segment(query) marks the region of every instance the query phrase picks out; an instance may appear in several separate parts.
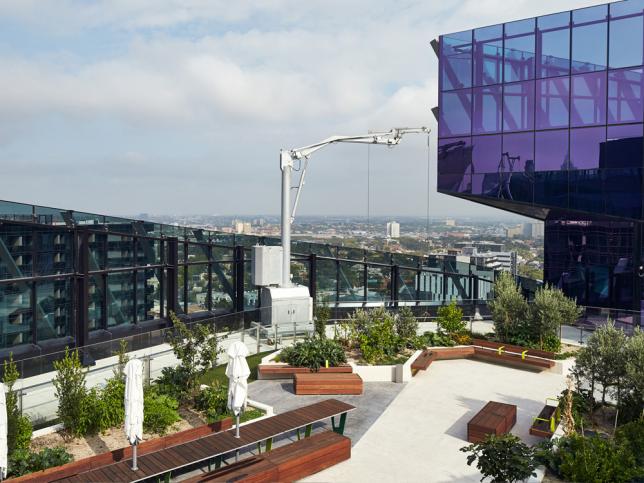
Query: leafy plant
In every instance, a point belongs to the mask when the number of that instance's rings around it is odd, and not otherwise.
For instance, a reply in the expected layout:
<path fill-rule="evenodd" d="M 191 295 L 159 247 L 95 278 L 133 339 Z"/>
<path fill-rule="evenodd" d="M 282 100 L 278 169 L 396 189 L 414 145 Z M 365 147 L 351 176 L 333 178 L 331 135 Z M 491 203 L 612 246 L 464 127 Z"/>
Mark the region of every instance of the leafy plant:
<path fill-rule="evenodd" d="M 358 337 L 359 345 L 363 358 L 370 364 L 376 363 L 380 359 L 388 359 L 396 355 L 399 351 L 401 347 L 401 340 L 396 333 L 395 328 L 395 321 L 391 314 L 383 309 L 379 308 L 369 312 L 369 320 L 365 327 L 361 330 Z"/>
<path fill-rule="evenodd" d="M 159 394 L 153 389 L 147 389 L 144 394 L 144 420 L 143 424 L 145 431 L 164 435 L 170 427 L 180 419 L 178 411 L 179 404 L 177 400 L 165 394 Z"/>
<path fill-rule="evenodd" d="M 122 338 L 119 342 L 119 350 L 113 353 L 118 356 L 118 362 L 114 370 L 114 377 L 121 380 L 125 381 L 125 366 L 129 360 L 129 356 L 127 355 L 128 345 L 127 341 Z"/>
<path fill-rule="evenodd" d="M 119 426 L 124 422 L 125 416 L 125 408 L 124 404 L 125 390 L 125 380 L 119 377 L 115 377 L 108 380 L 105 386 L 100 393 L 100 397 L 103 411 L 101 415 L 101 430 Z"/>
<path fill-rule="evenodd" d="M 168 342 L 171 346 L 175 356 L 179 359 L 179 363 L 181 378 L 177 378 L 174 382 L 181 382 L 178 390 L 181 394 L 181 399 L 191 398 L 198 390 L 198 379 L 215 363 L 217 355 L 224 351 L 219 345 L 219 339 L 210 325 L 194 323 L 191 329 L 171 311 L 170 316 L 173 323 L 173 331 L 169 331 L 167 337 Z"/>
<path fill-rule="evenodd" d="M 456 301 L 452 301 L 449 305 L 439 307 L 438 312 L 438 317 L 437 321 L 439 334 L 448 335 L 453 338 L 457 335 L 463 333 L 466 328 L 466 323 L 463 319 L 463 311 L 456 305 Z"/>
<path fill-rule="evenodd" d="M 338 343 L 330 339 L 308 338 L 292 346 L 284 348 L 280 354 L 280 359 L 289 364 L 296 367 L 308 367 L 313 371 L 317 371 L 328 362 L 331 367 L 337 366 L 346 362 L 346 357 L 343 349 Z"/>
<path fill-rule="evenodd" d="M 66 347 L 64 358 L 53 363 L 56 374 L 53 380 L 56 396 L 58 400 L 58 406 L 57 415 L 69 433 L 75 436 L 84 434 L 84 422 L 86 419 L 83 415 L 84 401 L 87 396 L 87 391 L 85 383 L 85 372 L 80 361 L 79 355 L 77 350 L 71 351 Z"/>
<path fill-rule="evenodd" d="M 205 413 L 209 423 L 217 421 L 228 415 L 227 401 L 228 401 L 227 387 L 218 381 L 214 381 L 209 387 L 202 389 L 195 399 L 195 407 L 196 409 Z"/>
<path fill-rule="evenodd" d="M 318 338 L 326 338 L 326 326 L 331 315 L 331 311 L 329 307 L 325 302 L 315 306 L 314 320 L 315 328 L 315 332 Z"/>
<path fill-rule="evenodd" d="M 57 466 L 69 463 L 73 460 L 72 456 L 62 447 L 54 447 L 52 448 L 45 448 L 39 452 L 31 452 L 26 449 L 17 449 L 9 458 L 9 470 L 8 474 L 15 477 Z"/>
<path fill-rule="evenodd" d="M 500 437 L 490 436 L 487 440 L 461 448 L 460 451 L 468 453 L 467 462 L 470 466 L 476 461 L 477 467 L 483 476 L 482 481 L 489 477 L 493 483 L 502 483 L 520 481 L 534 475 L 534 471 L 537 465 L 534 459 L 533 451 L 517 437 L 511 434 L 507 434 Z"/>
<path fill-rule="evenodd" d="M 410 308 L 404 305 L 399 311 L 395 319 L 395 329 L 398 336 L 408 344 L 416 337 L 419 325 L 418 321 Z"/>
<path fill-rule="evenodd" d="M 27 449 L 30 445 L 33 428 L 31 422 L 28 417 L 22 415 L 18 403 L 18 395 L 13 388 L 19 377 L 17 366 L 13 359 L 12 352 L 8 360 L 3 363 L 3 382 L 8 390 L 5 395 L 7 419 L 7 447 L 9 455 L 16 449 Z"/>
<path fill-rule="evenodd" d="M 623 444 L 631 450 L 636 459 L 638 466 L 644 469 L 644 419 L 640 419 L 623 425 L 617 429 L 615 436 L 616 442 Z"/>
<path fill-rule="evenodd" d="M 455 345 L 455 341 L 448 335 L 431 332 L 426 332 L 422 335 L 426 340 L 426 346 L 435 347 L 451 347 Z"/>
<path fill-rule="evenodd" d="M 494 289 L 494 300 L 488 303 L 493 318 L 495 333 L 504 341 L 508 341 L 509 337 L 518 333 L 521 321 L 525 319 L 529 309 L 528 304 L 513 276 L 508 272 L 503 271 L 496 277 Z"/>

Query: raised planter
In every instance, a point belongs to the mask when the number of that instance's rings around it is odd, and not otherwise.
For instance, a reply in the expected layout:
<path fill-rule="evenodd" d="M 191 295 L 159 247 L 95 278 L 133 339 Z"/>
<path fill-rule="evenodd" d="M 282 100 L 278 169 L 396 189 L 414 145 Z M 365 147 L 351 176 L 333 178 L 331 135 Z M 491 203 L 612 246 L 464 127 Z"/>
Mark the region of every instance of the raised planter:
<path fill-rule="evenodd" d="M 10 479 L 16 482 L 31 481 L 52 481 L 64 478 L 112 464 L 132 457 L 132 447 L 128 446 L 123 448 L 75 461 L 70 463 Z M 234 420 L 229 417 L 213 423 L 193 428 L 170 435 L 157 438 L 138 444 L 138 455 L 142 455 L 198 439 L 205 436 L 230 429 Z"/>
<path fill-rule="evenodd" d="M 296 367 L 283 363 L 270 363 L 268 364 L 260 364 L 258 367 L 258 380 L 275 379 L 291 379 L 296 374 L 316 372 L 307 367 Z M 353 372 L 351 365 L 343 365 L 341 366 L 327 368 L 321 367 L 317 372 L 324 374 L 345 373 L 349 373 Z"/>

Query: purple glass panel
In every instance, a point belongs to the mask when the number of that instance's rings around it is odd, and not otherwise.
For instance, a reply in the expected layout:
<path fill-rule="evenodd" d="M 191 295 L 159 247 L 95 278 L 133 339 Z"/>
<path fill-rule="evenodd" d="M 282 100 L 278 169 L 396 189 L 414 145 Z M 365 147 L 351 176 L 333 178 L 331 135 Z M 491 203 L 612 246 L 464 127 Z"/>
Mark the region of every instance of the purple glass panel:
<path fill-rule="evenodd" d="M 471 87 L 472 51 L 472 31 L 459 32 L 447 35 L 441 37 L 440 42 L 441 48 L 440 71 L 441 90 L 448 90 Z"/>
<path fill-rule="evenodd" d="M 471 89 L 466 89 L 457 91 L 444 92 L 440 94 L 439 119 L 439 136 L 444 137 L 469 135 L 471 130 Z"/>
<path fill-rule="evenodd" d="M 504 86 L 503 103 L 503 128 L 505 132 L 532 130 L 534 127 L 534 92 L 535 86 L 534 81 L 528 81 L 512 84 L 507 84 Z"/>
<path fill-rule="evenodd" d="M 537 81 L 536 92 L 537 90 L 536 113 L 536 129 L 543 129 L 567 127 L 569 123 L 569 77 L 564 77 Z"/>
<path fill-rule="evenodd" d="M 569 130 L 562 130 L 535 132 L 535 148 L 535 171 L 550 171 L 567 170 L 569 165 Z"/>
<path fill-rule="evenodd" d="M 501 131 L 501 121 L 502 117 L 501 112 L 501 85 L 496 86 L 473 88 L 473 119 L 472 134 L 478 134 L 495 133 Z"/>
<path fill-rule="evenodd" d="M 471 192 L 474 195 L 479 195 L 498 198 L 500 194 L 499 175 L 496 173 L 488 173 L 484 174 L 476 174 L 472 175 Z"/>
<path fill-rule="evenodd" d="M 642 155 L 643 147 L 643 124 L 629 124 L 631 125 L 609 126 L 607 130 L 607 139 L 606 148 L 602 153 L 600 160 L 600 168 L 643 168 L 643 159 Z"/>
<path fill-rule="evenodd" d="M 643 122 L 643 109 L 642 98 L 644 79 L 644 73 L 643 69 L 632 69 L 626 70 L 610 71 L 608 75 L 608 123 L 618 123 Z"/>
<path fill-rule="evenodd" d="M 438 173 L 437 186 L 438 191 L 468 194 L 471 192 L 471 175 L 447 174 Z"/>
<path fill-rule="evenodd" d="M 534 174 L 534 133 L 530 132 L 531 133 L 503 134 L 503 160 L 499 166 L 501 171 L 507 172 L 518 173 L 530 172 Z"/>
<path fill-rule="evenodd" d="M 644 17 L 640 11 L 640 15 L 610 21 L 609 52 L 609 64 L 610 68 L 618 68 L 632 66 L 638 66 L 644 64 Z"/>
<path fill-rule="evenodd" d="M 502 83 L 503 43 L 503 25 L 497 25 L 474 30 L 474 86 L 482 86 L 496 84 Z"/>
<path fill-rule="evenodd" d="M 494 135 L 490 136 L 476 136 L 472 137 L 472 173 L 496 173 L 500 162 L 502 145 L 502 139 L 500 135 Z"/>
<path fill-rule="evenodd" d="M 570 71 L 570 22 L 571 16 L 570 12 L 560 13 L 537 18 L 537 78 L 543 78 L 568 75 Z"/>
<path fill-rule="evenodd" d="M 598 71 L 606 69 L 607 51 L 607 40 L 608 26 L 607 22 L 608 8 L 607 4 L 598 6 L 572 11 L 573 21 L 572 44 L 572 72 L 576 73 Z"/>
<path fill-rule="evenodd" d="M 595 169 L 599 167 L 599 162 L 601 150 L 606 140 L 606 127 L 594 127 L 592 128 L 572 129 L 570 132 L 570 154 L 571 164 L 570 169 Z"/>
<path fill-rule="evenodd" d="M 578 75 L 572 77 L 571 113 L 571 127 L 576 127 L 606 124 L 606 109 L 607 81 L 606 72 L 593 73 Z"/>
<path fill-rule="evenodd" d="M 504 82 L 510 82 L 534 79 L 535 75 L 535 31 L 536 21 L 534 18 L 505 24 L 504 70 Z"/>
<path fill-rule="evenodd" d="M 438 151 L 438 172 L 448 174 L 469 174 L 472 162 L 472 154 L 471 141 L 469 137 L 457 138 L 443 139 L 439 140 Z"/>

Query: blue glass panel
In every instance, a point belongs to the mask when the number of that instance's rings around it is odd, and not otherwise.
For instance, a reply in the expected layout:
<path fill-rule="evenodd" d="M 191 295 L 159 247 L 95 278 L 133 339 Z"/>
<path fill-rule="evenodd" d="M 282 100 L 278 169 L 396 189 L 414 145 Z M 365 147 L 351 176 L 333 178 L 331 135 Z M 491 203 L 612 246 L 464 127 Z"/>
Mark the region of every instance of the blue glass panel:
<path fill-rule="evenodd" d="M 574 73 L 598 71 L 606 69 L 607 53 L 607 35 L 608 31 L 607 18 L 608 9 L 606 4 L 601 6 L 581 9 L 573 11 L 572 56 L 572 72 Z"/>
<path fill-rule="evenodd" d="M 482 86 L 502 83 L 503 36 L 503 25 L 496 25 L 474 30 L 474 86 Z"/>
<path fill-rule="evenodd" d="M 529 80 L 535 78 L 535 27 L 536 23 L 535 19 L 529 19 L 505 24 L 504 70 L 504 81 L 509 82 Z"/>
<path fill-rule="evenodd" d="M 569 77 L 537 81 L 536 124 L 536 129 L 543 129 L 567 127 L 569 124 Z"/>
<path fill-rule="evenodd" d="M 534 92 L 535 86 L 534 81 L 528 81 L 511 84 L 504 85 L 503 103 L 503 129 L 507 132 L 531 130 L 534 128 Z"/>
<path fill-rule="evenodd" d="M 494 135 L 490 136 L 476 136 L 472 137 L 472 173 L 495 173 L 498 171 L 501 158 L 502 146 L 502 139 L 500 135 Z"/>
<path fill-rule="evenodd" d="M 570 72 L 570 21 L 571 15 L 569 11 L 563 13 L 545 16 L 537 19 L 537 77 L 543 78 L 566 75 Z"/>
<path fill-rule="evenodd" d="M 609 66 L 612 68 L 618 68 L 632 66 L 638 66 L 644 64 L 644 17 L 640 9 L 640 15 L 610 21 L 609 58 Z"/>
<path fill-rule="evenodd" d="M 472 150 L 470 137 L 460 138 L 440 139 L 438 149 L 438 172 L 450 174 L 469 174 L 471 169 L 472 159 Z"/>
<path fill-rule="evenodd" d="M 441 93 L 440 97 L 439 122 L 439 136 L 444 137 L 469 135 L 471 131 L 471 89 L 461 90 Z"/>
<path fill-rule="evenodd" d="M 472 30 L 442 36 L 440 40 L 441 50 L 440 68 L 441 90 L 448 90 L 471 87 L 472 57 Z"/>
<path fill-rule="evenodd" d="M 610 4 L 610 15 L 611 19 L 635 15 L 639 15 L 643 13 L 644 9 L 644 0 L 630 0 L 626 1 L 621 1 Z"/>
<path fill-rule="evenodd" d="M 644 78 L 643 68 L 626 70 L 610 71 L 608 75 L 608 123 L 616 123 L 639 122 L 643 122 L 643 111 L 642 98 Z"/>
<path fill-rule="evenodd" d="M 473 117 L 472 134 L 478 134 L 495 133 L 501 131 L 501 121 L 502 117 L 501 100 L 501 85 L 496 86 L 473 88 Z"/>
<path fill-rule="evenodd" d="M 606 111 L 607 79 L 605 71 L 574 76 L 572 78 L 571 113 L 571 127 L 576 127 L 606 124 Z"/>
<path fill-rule="evenodd" d="M 568 169 L 569 161 L 569 131 L 567 130 L 560 130 L 536 132 L 535 147 L 535 171 L 555 171 Z"/>
<path fill-rule="evenodd" d="M 596 169 L 599 165 L 600 153 L 603 145 L 606 139 L 606 127 L 591 127 L 593 128 L 572 129 L 570 132 L 570 147 L 571 169 Z"/>

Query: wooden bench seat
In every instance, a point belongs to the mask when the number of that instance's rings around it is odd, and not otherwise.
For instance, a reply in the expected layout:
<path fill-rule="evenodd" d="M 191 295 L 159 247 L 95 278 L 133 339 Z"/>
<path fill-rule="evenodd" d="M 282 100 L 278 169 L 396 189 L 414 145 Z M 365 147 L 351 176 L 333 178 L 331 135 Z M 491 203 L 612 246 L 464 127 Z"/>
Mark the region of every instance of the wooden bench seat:
<path fill-rule="evenodd" d="M 470 346 L 463 346 L 461 347 L 455 347 L 435 348 L 431 350 L 435 353 L 435 360 L 450 360 L 468 358 L 474 355 L 474 348 Z"/>
<path fill-rule="evenodd" d="M 300 374 L 296 373 L 293 378 L 294 391 L 296 395 L 360 395 L 363 391 L 363 382 L 361 377 L 357 374 L 348 374 L 338 373 L 334 374 L 322 373 L 304 373 Z"/>
<path fill-rule="evenodd" d="M 555 361 L 529 356 L 523 357 L 519 354 L 508 353 L 504 352 L 500 354 L 495 350 L 476 347 L 474 349 L 474 358 L 495 362 L 513 365 L 517 367 L 526 368 L 538 371 L 549 369 L 555 366 Z"/>
<path fill-rule="evenodd" d="M 258 367 L 258 371 L 259 379 L 291 379 L 294 374 L 311 373 L 311 369 L 304 367 L 296 367 L 286 364 L 260 364 Z M 340 366 L 327 368 L 321 367 L 318 372 L 321 373 L 328 373 L 332 374 L 339 373 L 352 373 L 353 369 L 350 365 L 344 365 Z"/>
<path fill-rule="evenodd" d="M 504 351 L 520 354 L 525 351 L 527 356 L 531 356 L 548 359 L 554 359 L 555 355 L 553 352 L 539 350 L 537 349 L 530 349 L 520 346 L 478 339 L 472 339 L 472 345 L 482 347 L 490 348 L 495 350 L 500 347 L 504 347 Z"/>
<path fill-rule="evenodd" d="M 325 431 L 296 442 L 275 449 L 261 455 L 255 456 L 203 475 L 184 480 L 188 483 L 234 482 L 257 483 L 296 481 L 349 459 L 351 455 L 351 443 L 349 439 L 333 432 Z"/>
<path fill-rule="evenodd" d="M 477 443 L 485 440 L 489 434 L 498 436 L 509 432 L 516 422 L 516 416 L 517 406 L 514 405 L 490 401 L 468 422 L 467 429 L 467 440 L 472 443 Z"/>
<path fill-rule="evenodd" d="M 426 370 L 432 362 L 436 359 L 436 355 L 429 349 L 422 350 L 422 352 L 411 365 L 411 369 L 413 373 L 414 373 L 420 370 Z"/>

